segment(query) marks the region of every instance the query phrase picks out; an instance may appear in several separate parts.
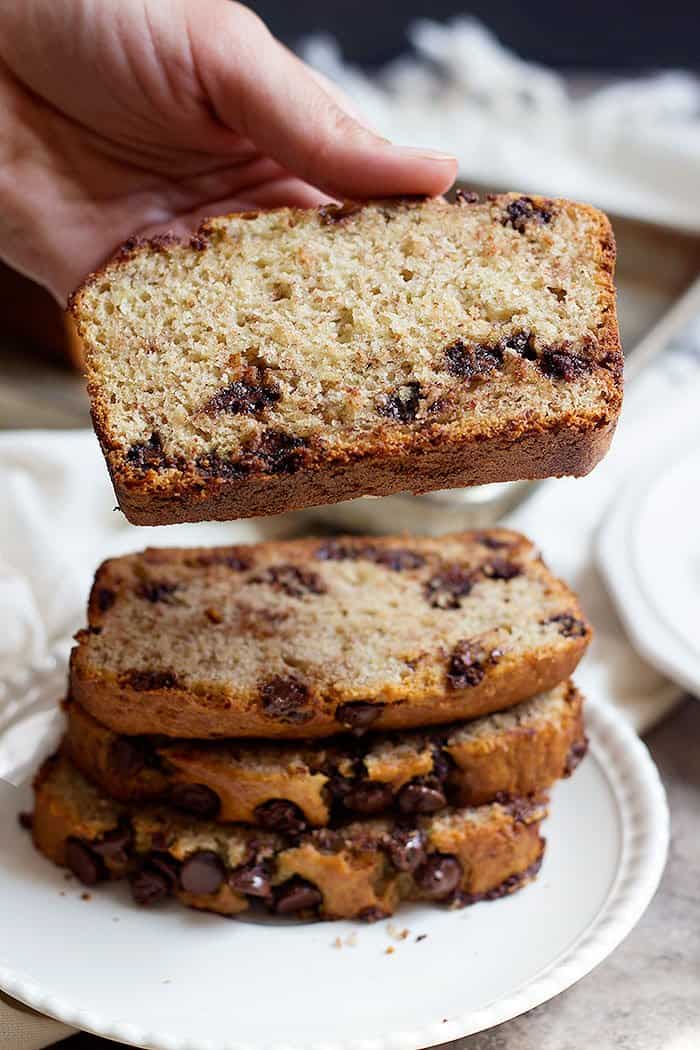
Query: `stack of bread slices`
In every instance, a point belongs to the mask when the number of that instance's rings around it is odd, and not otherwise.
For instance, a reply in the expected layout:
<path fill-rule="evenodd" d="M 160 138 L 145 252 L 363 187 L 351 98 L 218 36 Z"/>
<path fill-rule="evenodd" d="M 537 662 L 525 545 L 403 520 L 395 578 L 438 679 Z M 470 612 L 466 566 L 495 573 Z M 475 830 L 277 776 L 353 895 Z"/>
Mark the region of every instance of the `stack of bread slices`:
<path fill-rule="evenodd" d="M 257 906 L 279 915 L 373 920 L 391 914 L 404 899 L 458 906 L 511 893 L 536 876 L 544 849 L 540 832 L 553 782 L 571 773 L 585 751 L 581 696 L 569 679 L 591 636 L 575 595 L 548 571 L 530 541 L 512 531 L 492 529 L 439 537 L 338 537 L 210 549 L 151 549 L 105 562 L 96 574 L 85 627 L 72 654 L 65 739 L 37 776 L 33 835 L 38 848 L 87 884 L 124 877 L 142 906 L 171 896 L 194 908 L 232 915 Z M 515 194 L 486 197 L 462 193 L 455 202 L 410 199 L 227 216 L 205 223 L 191 239 L 134 240 L 78 290 L 70 303 L 85 350 L 93 419 L 122 510 L 135 525 L 231 519 L 374 495 L 588 472 L 608 448 L 622 401 L 622 366 L 613 287 L 614 243 L 606 217 L 586 205 Z"/>
<path fill-rule="evenodd" d="M 37 776 L 33 827 L 36 846 L 87 884 L 126 877 L 139 905 L 175 896 L 187 905 L 229 915 L 257 906 L 278 914 L 374 920 L 391 914 L 402 900 L 423 900 L 458 906 L 511 893 L 535 877 L 544 852 L 540 826 L 547 812 L 547 791 L 558 778 L 570 775 L 585 751 L 581 696 L 569 679 L 591 634 L 573 593 L 549 573 L 531 543 L 518 533 L 497 529 L 429 539 L 317 539 L 211 549 L 151 549 L 103 563 L 89 597 L 88 627 L 79 633 L 72 657 L 66 733 L 60 750 Z"/>

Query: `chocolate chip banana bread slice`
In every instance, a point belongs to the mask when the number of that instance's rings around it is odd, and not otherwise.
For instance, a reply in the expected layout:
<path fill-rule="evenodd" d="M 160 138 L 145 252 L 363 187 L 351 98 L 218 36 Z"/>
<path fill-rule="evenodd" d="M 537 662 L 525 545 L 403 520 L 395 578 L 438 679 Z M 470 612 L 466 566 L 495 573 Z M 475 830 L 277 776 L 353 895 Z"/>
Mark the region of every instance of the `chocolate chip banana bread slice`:
<path fill-rule="evenodd" d="M 347 730 L 408 728 L 450 722 L 500 710 L 554 687 L 570 675 L 588 644 L 590 632 L 574 594 L 547 570 L 531 542 L 515 532 L 500 529 L 433 538 L 313 539 L 214 549 L 155 549 L 110 560 L 98 570 L 89 603 L 89 627 L 79 633 L 71 661 L 71 695 L 100 722 L 119 733 L 201 738 L 254 737 L 299 739 L 332 735 Z"/>
<path fill-rule="evenodd" d="M 151 905 L 171 895 L 190 906 L 231 916 L 257 903 L 280 915 L 292 914 L 321 918 L 358 918 L 372 921 L 392 914 L 401 900 L 437 901 L 456 906 L 509 894 L 535 876 L 545 847 L 538 828 L 546 813 L 545 798 L 520 799 L 473 808 L 449 809 L 438 815 L 413 817 L 407 820 L 368 819 L 339 826 L 283 835 L 241 825 L 215 824 L 160 807 L 125 808 L 103 796 L 63 757 L 56 756 L 43 765 L 35 781 L 34 841 L 38 849 L 57 864 L 67 866 L 88 886 L 109 878 L 129 878 L 136 902 Z"/>
<path fill-rule="evenodd" d="M 87 280 L 70 303 L 85 349 L 93 418 L 122 510 L 137 525 L 245 517 L 376 494 L 588 473 L 608 448 L 621 404 L 622 364 L 613 289 L 614 242 L 607 218 L 593 208 L 565 201 L 509 194 L 480 201 L 462 193 L 454 205 L 440 199 L 384 201 L 309 211 L 283 210 L 218 218 L 206 222 L 188 243 L 166 238 L 128 242 L 110 264 Z"/>
<path fill-rule="evenodd" d="M 74 702 L 66 702 L 67 730 L 62 748 L 78 768 L 107 795 L 127 803 L 157 801 L 197 816 L 224 822 L 243 822 L 279 832 L 299 831 L 354 816 L 372 816 L 386 811 L 409 817 L 437 812 L 447 806 L 474 806 L 500 798 L 534 794 L 549 788 L 554 781 L 571 773 L 586 750 L 581 695 L 570 681 L 504 712 L 443 729 L 340 737 L 314 744 L 222 741 L 205 743 L 119 735 L 101 724 Z"/>

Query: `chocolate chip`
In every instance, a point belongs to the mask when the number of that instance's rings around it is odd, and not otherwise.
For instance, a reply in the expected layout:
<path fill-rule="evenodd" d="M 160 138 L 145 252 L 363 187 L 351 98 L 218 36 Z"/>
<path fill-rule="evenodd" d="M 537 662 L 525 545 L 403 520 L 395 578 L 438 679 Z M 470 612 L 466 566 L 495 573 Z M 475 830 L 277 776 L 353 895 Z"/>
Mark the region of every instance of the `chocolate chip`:
<path fill-rule="evenodd" d="M 469 381 L 483 377 L 502 367 L 503 363 L 503 349 L 499 346 L 490 346 L 479 344 L 469 345 L 459 339 L 445 349 L 445 365 L 448 372 L 455 376 Z"/>
<path fill-rule="evenodd" d="M 504 349 L 509 349 L 515 351 L 518 355 L 526 360 L 533 361 L 537 361 L 537 353 L 534 347 L 532 333 L 525 331 L 521 331 L 503 340 L 502 345 Z"/>
<path fill-rule="evenodd" d="M 103 835 L 101 839 L 92 844 L 92 850 L 105 860 L 109 861 L 118 866 L 125 866 L 129 860 L 129 854 L 132 843 L 132 837 L 131 830 L 127 827 L 118 827 Z"/>
<path fill-rule="evenodd" d="M 559 624 L 559 633 L 563 636 L 568 638 L 577 637 L 584 637 L 587 633 L 587 629 L 584 622 L 570 614 L 559 614 L 544 622 Z"/>
<path fill-rule="evenodd" d="M 33 827 L 33 814 L 30 812 L 23 811 L 18 814 L 18 822 L 20 827 L 25 830 L 31 831 Z"/>
<path fill-rule="evenodd" d="M 431 607 L 443 609 L 456 609 L 461 607 L 461 599 L 469 595 L 472 589 L 474 581 L 473 571 L 457 566 L 451 566 L 434 575 L 425 585 L 424 593 Z"/>
<path fill-rule="evenodd" d="M 125 780 L 137 776 L 148 763 L 149 752 L 148 745 L 139 739 L 122 736 L 117 736 L 113 741 L 109 750 L 109 763 L 112 770 L 121 778 Z"/>
<path fill-rule="evenodd" d="M 292 724 L 302 724 L 313 718 L 314 712 L 308 705 L 309 691 L 307 686 L 296 676 L 291 675 L 287 677 L 276 676 L 269 680 L 261 689 L 262 711 L 266 716 L 281 722 Z"/>
<path fill-rule="evenodd" d="M 347 728 L 355 730 L 364 730 L 370 727 L 380 717 L 385 705 L 381 703 L 375 703 L 367 701 L 355 701 L 345 703 L 338 706 L 335 711 L 335 720 Z"/>
<path fill-rule="evenodd" d="M 433 767 L 432 776 L 438 780 L 441 785 L 446 781 L 453 768 L 454 763 L 449 754 L 436 747 L 433 752 Z"/>
<path fill-rule="evenodd" d="M 203 407 L 203 411 L 210 415 L 221 413 L 232 415 L 246 415 L 258 417 L 266 409 L 280 400 L 281 394 L 276 386 L 260 381 L 256 382 L 241 379 L 223 388 L 210 398 Z"/>
<path fill-rule="evenodd" d="M 402 385 L 392 392 L 386 395 L 382 401 L 377 405 L 378 414 L 402 423 L 413 422 L 417 417 L 421 395 L 420 383 L 412 381 Z"/>
<path fill-rule="evenodd" d="M 392 863 L 397 870 L 411 873 L 424 863 L 426 856 L 425 836 L 419 829 L 395 828 L 385 840 L 384 844 Z"/>
<path fill-rule="evenodd" d="M 584 739 L 576 742 L 572 745 L 566 757 L 564 769 L 564 776 L 567 777 L 573 773 L 586 754 L 588 749 L 588 741 L 585 737 Z"/>
<path fill-rule="evenodd" d="M 69 837 L 66 841 L 65 851 L 66 865 L 73 874 L 85 885 L 92 886 L 106 878 L 106 871 L 102 860 L 94 851 L 91 845 L 76 837 Z"/>
<path fill-rule="evenodd" d="M 331 539 L 320 545 L 314 552 L 314 557 L 320 560 L 333 560 L 338 561 L 347 560 L 351 560 L 355 558 L 355 548 L 349 545 Z"/>
<path fill-rule="evenodd" d="M 375 548 L 370 560 L 392 571 L 398 572 L 417 569 L 425 566 L 425 558 L 416 552 L 407 549 L 393 548 Z"/>
<path fill-rule="evenodd" d="M 422 893 L 430 899 L 439 900 L 446 898 L 456 890 L 461 880 L 462 874 L 462 867 L 457 858 L 450 854 L 432 853 L 414 873 L 414 880 Z"/>
<path fill-rule="evenodd" d="M 369 906 L 362 909 L 357 913 L 356 918 L 371 924 L 389 917 L 392 913 L 378 906 Z"/>
<path fill-rule="evenodd" d="M 232 458 L 224 456 L 213 449 L 210 453 L 197 457 L 196 464 L 198 472 L 206 477 L 228 480 L 237 480 L 247 477 L 250 472 L 250 466 L 240 458 Z"/>
<path fill-rule="evenodd" d="M 478 203 L 480 199 L 478 193 L 472 191 L 468 191 L 458 188 L 455 193 L 455 203 L 460 204 L 474 204 Z"/>
<path fill-rule="evenodd" d="M 480 544 L 492 550 L 497 550 L 508 549 L 513 546 L 512 541 L 503 539 L 484 533 L 482 534 L 477 534 L 475 537 Z"/>
<path fill-rule="evenodd" d="M 190 568 L 207 568 L 217 566 L 223 566 L 237 572 L 242 572 L 251 568 L 253 563 L 250 556 L 240 553 L 234 553 L 229 550 L 224 549 L 219 551 L 215 550 L 209 551 L 185 559 L 184 564 Z"/>
<path fill-rule="evenodd" d="M 271 566 L 263 571 L 249 578 L 248 584 L 266 584 L 294 598 L 300 598 L 308 594 L 326 594 L 325 584 L 316 573 L 305 571 L 294 565 L 285 565 Z"/>
<path fill-rule="evenodd" d="M 540 811 L 540 806 L 527 798 L 519 797 L 508 797 L 504 798 L 499 794 L 496 800 L 500 802 L 516 822 L 526 824 L 531 822 L 532 816 Z"/>
<path fill-rule="evenodd" d="M 446 797 L 436 777 L 419 777 L 414 779 L 403 786 L 398 795 L 398 805 L 401 812 L 405 814 L 428 814 L 436 812 L 447 804 Z"/>
<path fill-rule="evenodd" d="M 114 590 L 104 587 L 96 588 L 95 595 L 96 603 L 99 611 L 103 613 L 108 611 L 114 604 L 116 600 L 116 594 Z"/>
<path fill-rule="evenodd" d="M 318 210 L 319 220 L 322 225 L 337 225 L 359 213 L 362 209 L 362 204 L 349 200 L 345 200 L 341 205 L 333 204 L 322 205 Z"/>
<path fill-rule="evenodd" d="M 208 245 L 208 239 L 204 233 L 198 232 L 190 236 L 189 244 L 192 249 L 196 251 L 202 251 L 206 249 Z"/>
<path fill-rule="evenodd" d="M 159 603 L 172 604 L 171 599 L 178 589 L 178 584 L 161 581 L 142 581 L 135 589 L 136 596 L 154 604 Z"/>
<path fill-rule="evenodd" d="M 280 914 L 287 914 L 314 909 L 322 902 L 322 894 L 314 885 L 298 876 L 294 876 L 276 889 L 274 899 L 274 911 Z"/>
<path fill-rule="evenodd" d="M 146 855 L 145 863 L 158 870 L 167 881 L 170 887 L 172 892 L 179 883 L 179 878 L 181 867 L 181 863 L 169 853 L 155 850 Z M 156 836 L 152 836 L 152 840 L 155 845 Z"/>
<path fill-rule="evenodd" d="M 161 469 L 167 466 L 168 462 L 163 450 L 160 436 L 157 432 L 153 432 L 147 442 L 134 443 L 127 452 L 126 459 L 130 464 L 143 471 Z"/>
<path fill-rule="evenodd" d="M 514 563 L 502 558 L 495 558 L 487 562 L 482 567 L 482 571 L 484 575 L 492 579 L 503 580 L 508 581 L 522 574 L 522 568 Z"/>
<path fill-rule="evenodd" d="M 265 864 L 253 862 L 234 869 L 229 875 L 229 886 L 236 892 L 258 898 L 269 899 L 272 895 L 272 889 L 269 869 Z"/>
<path fill-rule="evenodd" d="M 138 871 L 132 874 L 129 880 L 132 896 L 135 902 L 142 906 L 152 906 L 167 898 L 171 892 L 171 884 L 163 872 L 146 864 Z"/>
<path fill-rule="evenodd" d="M 132 670 L 124 673 L 123 678 L 126 685 L 137 691 L 144 691 L 174 688 L 178 684 L 175 675 L 170 672 L 160 671 L 150 671 Z"/>
<path fill-rule="evenodd" d="M 509 203 L 505 210 L 505 215 L 501 220 L 502 226 L 510 226 L 519 233 L 524 234 L 527 228 L 527 224 L 534 221 L 539 225 L 547 224 L 553 219 L 553 213 L 551 202 L 546 202 L 542 205 L 536 205 L 530 197 L 522 196 Z"/>
<path fill-rule="evenodd" d="M 198 895 L 215 894 L 226 878 L 226 870 L 220 858 L 215 852 L 208 850 L 203 850 L 193 854 L 183 863 L 180 873 L 180 884 L 185 891 Z"/>
<path fill-rule="evenodd" d="M 214 819 L 218 816 L 221 805 L 220 798 L 215 791 L 206 785 L 197 783 L 175 783 L 170 790 L 170 802 L 177 808 L 202 818 Z"/>
<path fill-rule="evenodd" d="M 485 665 L 487 661 L 495 662 L 498 655 L 496 650 L 491 654 L 487 654 L 481 645 L 463 639 L 456 645 L 448 666 L 447 677 L 448 686 L 453 689 L 462 689 L 478 685 L 483 679 L 485 675 Z"/>
<path fill-rule="evenodd" d="M 251 466 L 271 474 L 290 474 L 295 472 L 303 465 L 304 457 L 304 451 L 308 445 L 307 439 L 300 437 L 296 437 L 285 432 L 276 430 L 266 430 L 256 445 L 251 451 Z"/>
<path fill-rule="evenodd" d="M 360 781 L 351 784 L 350 788 L 344 795 L 343 802 L 346 808 L 355 812 L 368 816 L 381 812 L 389 807 L 393 801 L 393 794 L 390 785 L 368 781 Z"/>
<path fill-rule="evenodd" d="M 307 823 L 304 813 L 295 803 L 284 799 L 272 799 L 257 806 L 255 810 L 255 821 L 256 825 L 270 831 L 295 835 L 305 830 Z"/>
<path fill-rule="evenodd" d="M 539 360 L 539 366 L 544 375 L 554 379 L 573 380 L 590 371 L 591 364 L 588 360 L 565 348 L 547 348 L 541 354 Z"/>

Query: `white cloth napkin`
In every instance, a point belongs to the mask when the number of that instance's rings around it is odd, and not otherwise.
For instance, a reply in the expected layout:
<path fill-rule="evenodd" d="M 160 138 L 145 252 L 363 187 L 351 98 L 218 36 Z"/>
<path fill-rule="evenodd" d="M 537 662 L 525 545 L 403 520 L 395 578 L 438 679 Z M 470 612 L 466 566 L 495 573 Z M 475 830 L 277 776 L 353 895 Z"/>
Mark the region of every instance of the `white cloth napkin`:
<path fill-rule="evenodd" d="M 503 47 L 487 29 L 473 18 L 461 16 L 446 24 L 422 19 L 412 26 L 409 35 L 414 51 L 371 77 L 344 63 L 338 44 L 330 37 L 317 35 L 306 42 L 304 57 L 343 88 L 370 125 L 388 137 L 405 144 L 442 149 L 457 156 L 462 178 L 520 190 L 564 195 L 596 204 L 617 214 L 652 219 L 690 229 L 700 230 L 700 80 L 688 73 L 670 72 L 607 83 L 593 91 L 573 90 L 572 79 L 524 61 Z"/>

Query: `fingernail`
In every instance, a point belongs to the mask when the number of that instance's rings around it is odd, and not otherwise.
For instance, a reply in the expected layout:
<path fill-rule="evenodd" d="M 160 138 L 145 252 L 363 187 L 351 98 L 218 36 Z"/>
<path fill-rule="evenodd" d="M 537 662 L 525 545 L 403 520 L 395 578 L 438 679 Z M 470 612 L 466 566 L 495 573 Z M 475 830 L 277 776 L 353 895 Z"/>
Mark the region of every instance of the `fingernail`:
<path fill-rule="evenodd" d="M 426 160 L 431 162 L 456 164 L 456 159 L 452 154 L 418 147 L 402 146 L 386 143 L 396 154 L 404 156 L 408 158 Z"/>

